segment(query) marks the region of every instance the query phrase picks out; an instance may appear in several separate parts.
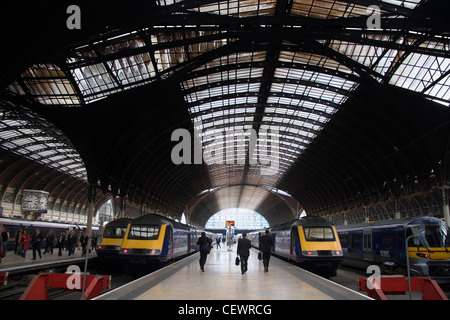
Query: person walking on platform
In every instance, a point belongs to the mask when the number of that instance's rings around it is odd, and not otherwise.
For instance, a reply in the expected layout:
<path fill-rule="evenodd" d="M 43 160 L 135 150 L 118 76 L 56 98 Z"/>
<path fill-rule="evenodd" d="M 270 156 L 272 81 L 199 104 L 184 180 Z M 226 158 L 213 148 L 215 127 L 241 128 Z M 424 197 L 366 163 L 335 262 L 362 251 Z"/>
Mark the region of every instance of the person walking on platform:
<path fill-rule="evenodd" d="M 82 256 L 85 256 L 87 251 L 87 247 L 89 238 L 85 231 L 83 231 L 83 233 L 80 238 L 80 243 L 82 250 Z"/>
<path fill-rule="evenodd" d="M 212 240 L 210 238 L 206 237 L 206 233 L 202 232 L 200 237 L 197 242 L 197 245 L 199 245 L 200 254 L 200 258 L 199 262 L 201 271 L 204 272 L 204 268 L 207 258 L 207 256 L 210 252 L 212 244 Z"/>
<path fill-rule="evenodd" d="M 33 256 L 32 260 L 36 260 L 36 252 L 38 252 L 40 260 L 42 258 L 41 253 L 41 244 L 43 239 L 43 235 L 40 233 L 40 229 L 36 227 L 36 231 L 32 238 L 31 243 L 32 243 L 33 251 Z"/>
<path fill-rule="evenodd" d="M 6 255 L 7 241 L 8 241 L 9 235 L 5 227 L 3 225 L 1 228 L 1 236 L 3 243 L 2 241 L 2 246 L 3 250 L 1 255 L 3 259 Z"/>
<path fill-rule="evenodd" d="M 51 254 L 53 254 L 53 250 L 54 236 L 52 232 L 53 231 L 48 231 L 46 239 L 46 245 L 45 249 L 43 253 L 46 254 L 48 250 Z"/>
<path fill-rule="evenodd" d="M 68 256 L 70 256 L 74 253 L 76 241 L 75 235 L 74 235 L 73 231 L 69 231 L 68 238 L 67 237 L 67 242 Z"/>
<path fill-rule="evenodd" d="M 23 231 L 22 231 L 19 238 L 19 244 L 18 253 L 21 257 L 25 258 L 26 257 L 26 253 L 29 248 L 29 244 L 30 240 L 29 231 L 27 230 Z"/>
<path fill-rule="evenodd" d="M 61 232 L 57 240 L 58 254 L 58 256 L 62 256 L 62 251 L 64 247 L 65 243 L 65 233 L 63 232 Z"/>
<path fill-rule="evenodd" d="M 24 231 L 23 231 L 22 227 L 20 227 L 16 234 L 15 242 L 15 246 L 14 253 L 20 255 L 21 255 L 19 251 L 18 252 L 19 247 L 19 243 L 20 239 L 23 235 Z"/>
<path fill-rule="evenodd" d="M 246 234 L 245 231 L 242 235 L 242 238 L 238 240 L 237 250 L 237 254 L 240 256 L 241 270 L 242 274 L 246 274 L 244 273 L 248 270 L 248 266 L 247 264 L 250 253 L 251 246 L 251 242 L 250 240 L 246 238 Z"/>
<path fill-rule="evenodd" d="M 221 248 L 220 241 L 221 243 L 221 240 L 219 236 L 217 237 L 216 238 L 216 243 L 217 249 Z"/>
<path fill-rule="evenodd" d="M 274 242 L 273 238 L 270 234 L 268 229 L 266 229 L 265 234 L 260 239 L 259 245 L 260 251 L 262 251 L 263 258 L 264 272 L 268 272 L 269 263 L 271 255 L 271 249 L 274 244 Z"/>

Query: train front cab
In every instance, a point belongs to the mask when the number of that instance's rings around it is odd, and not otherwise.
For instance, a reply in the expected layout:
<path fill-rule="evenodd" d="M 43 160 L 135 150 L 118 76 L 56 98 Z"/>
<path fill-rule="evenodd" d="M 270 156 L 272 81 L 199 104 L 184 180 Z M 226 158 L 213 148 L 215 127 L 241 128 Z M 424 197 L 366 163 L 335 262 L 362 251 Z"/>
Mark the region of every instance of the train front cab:
<path fill-rule="evenodd" d="M 127 272 L 133 274 L 141 275 L 154 271 L 162 267 L 169 261 L 180 256 L 185 255 L 189 252 L 191 245 L 190 240 L 191 236 L 189 227 L 166 218 L 156 215 L 147 215 L 136 219 L 128 225 L 127 231 L 119 255 L 120 261 Z"/>
<path fill-rule="evenodd" d="M 410 261 L 411 276 L 428 276 L 440 283 L 450 283 L 450 229 L 444 222 L 439 219 L 430 217 L 422 217 L 410 222 L 409 226 L 406 230 L 406 234 L 405 238 L 412 236 L 416 236 L 416 241 L 411 237 L 408 242 L 408 254 Z"/>
<path fill-rule="evenodd" d="M 128 224 L 133 220 L 131 219 L 122 218 L 120 219 L 114 220 L 108 223 L 104 228 L 102 239 L 101 243 L 98 243 L 96 248 L 97 256 L 108 265 L 111 266 L 117 265 L 119 262 L 119 254 L 122 244 L 127 228 Z"/>
<path fill-rule="evenodd" d="M 291 258 L 296 264 L 305 269 L 326 277 L 335 276 L 338 269 L 343 259 L 343 252 L 335 227 L 331 225 L 326 225 L 322 226 L 316 225 L 294 225 L 291 231 Z"/>

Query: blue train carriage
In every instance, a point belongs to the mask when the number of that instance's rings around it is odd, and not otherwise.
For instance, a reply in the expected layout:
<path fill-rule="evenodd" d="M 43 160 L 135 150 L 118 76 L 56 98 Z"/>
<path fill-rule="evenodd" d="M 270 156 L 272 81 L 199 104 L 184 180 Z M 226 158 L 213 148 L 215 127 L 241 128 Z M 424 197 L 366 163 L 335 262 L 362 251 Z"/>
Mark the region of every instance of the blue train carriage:
<path fill-rule="evenodd" d="M 110 222 L 106 224 L 104 228 L 101 242 L 98 243 L 96 247 L 97 256 L 103 261 L 109 265 L 117 265 L 119 262 L 119 253 L 122 246 L 122 243 L 127 230 L 128 224 L 132 222 L 132 219 L 124 218 L 120 218 Z"/>
<path fill-rule="evenodd" d="M 190 227 L 175 221 L 169 218 L 154 214 L 147 214 L 132 221 L 128 226 L 119 254 L 119 258 L 126 271 L 132 274 L 145 274 L 158 269 L 165 265 L 170 261 L 178 257 L 185 255 L 191 251 L 191 232 Z"/>
<path fill-rule="evenodd" d="M 192 227 L 191 228 L 191 241 L 190 239 L 191 244 L 190 251 L 199 251 L 199 245 L 197 245 L 198 238 L 200 238 L 202 232 L 205 232 L 205 236 L 211 239 L 213 246 L 216 242 L 216 237 L 219 236 L 219 235 L 209 231 L 201 229 L 196 229 Z"/>
<path fill-rule="evenodd" d="M 251 241 L 252 246 L 258 249 L 259 249 L 259 243 L 261 236 L 265 234 L 265 230 L 259 230 L 250 232 L 247 234 L 247 238 Z"/>
<path fill-rule="evenodd" d="M 275 238 L 275 244 L 274 253 L 290 260 L 295 264 L 304 269 L 327 278 L 335 275 L 343 259 L 343 251 L 335 227 L 327 219 L 320 217 L 308 216 L 298 220 L 277 226 L 271 227 L 270 230 Z"/>
<path fill-rule="evenodd" d="M 443 221 L 437 218 L 429 216 L 381 221 L 348 226 L 338 226 L 338 232 L 344 251 L 344 259 L 343 264 L 358 268 L 365 269 L 370 265 L 379 265 L 384 273 L 406 274 L 406 256 L 409 255 L 411 276 L 428 276 L 440 283 L 450 283 L 450 242 L 449 229 Z M 408 246 L 408 252 L 406 252 L 405 240 L 409 237 Z M 413 238 L 409 236 L 416 236 L 416 243 Z"/>
<path fill-rule="evenodd" d="M 0 217 L 0 225 L 5 227 L 9 235 L 6 248 L 7 252 L 15 249 L 15 241 L 17 234 L 21 228 L 29 231 L 30 235 L 30 240 L 34 233 L 36 228 L 39 228 L 41 233 L 43 234 L 44 238 L 47 236 L 48 231 L 52 231 L 55 238 L 55 243 L 56 245 L 56 240 L 61 232 L 67 233 L 69 230 L 73 230 L 79 237 L 82 230 L 86 229 L 86 226 L 73 223 L 55 222 L 51 222 L 38 220 L 16 219 L 10 218 Z M 100 229 L 96 226 L 92 226 L 92 232 L 95 233 Z M 45 248 L 45 241 L 42 241 L 41 246 L 43 248 Z"/>

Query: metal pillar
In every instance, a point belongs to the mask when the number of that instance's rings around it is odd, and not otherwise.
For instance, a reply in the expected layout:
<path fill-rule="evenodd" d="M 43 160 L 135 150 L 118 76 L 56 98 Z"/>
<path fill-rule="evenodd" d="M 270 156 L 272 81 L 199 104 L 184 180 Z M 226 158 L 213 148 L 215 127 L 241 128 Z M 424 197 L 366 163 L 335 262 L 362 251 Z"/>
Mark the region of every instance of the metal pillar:
<path fill-rule="evenodd" d="M 448 186 L 443 186 L 442 189 L 443 207 L 443 213 L 445 221 L 448 227 L 449 225 L 450 227 L 450 219 L 449 202 L 447 196 L 446 189 L 448 189 Z"/>
<path fill-rule="evenodd" d="M 395 209 L 394 218 L 396 219 L 400 219 L 401 217 L 400 211 L 399 208 L 399 200 L 397 197 L 395 200 Z"/>
<path fill-rule="evenodd" d="M 87 270 L 89 251 L 91 247 L 92 233 L 92 224 L 95 207 L 96 186 L 90 184 L 88 189 L 88 193 L 89 205 L 87 216 L 88 220 L 87 221 L 87 231 L 88 241 L 86 251 L 83 282 L 82 290 L 82 294 L 83 296 L 85 294 L 85 290 L 87 274 Z"/>
<path fill-rule="evenodd" d="M 120 196 L 119 209 L 119 218 L 124 218 L 126 217 L 125 213 L 126 207 L 126 197 L 124 196 Z"/>

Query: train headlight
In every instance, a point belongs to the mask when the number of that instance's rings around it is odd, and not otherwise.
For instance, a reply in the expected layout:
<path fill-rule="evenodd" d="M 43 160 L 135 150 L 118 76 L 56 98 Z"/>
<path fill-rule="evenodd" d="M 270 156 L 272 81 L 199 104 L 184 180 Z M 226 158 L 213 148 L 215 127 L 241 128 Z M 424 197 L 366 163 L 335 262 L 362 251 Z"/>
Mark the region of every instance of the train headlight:
<path fill-rule="evenodd" d="M 161 250 L 159 249 L 147 249 L 146 252 L 147 255 L 159 255 L 161 252 Z"/>
<path fill-rule="evenodd" d="M 429 255 L 425 253 L 417 252 L 416 255 L 421 258 L 429 258 Z"/>
<path fill-rule="evenodd" d="M 121 250 L 120 248 L 120 253 L 126 254 L 129 253 L 129 249 L 123 248 Z"/>
<path fill-rule="evenodd" d="M 306 250 L 302 252 L 304 256 L 318 256 L 318 251 L 316 250 Z"/>
<path fill-rule="evenodd" d="M 343 256 L 342 250 L 332 250 L 332 255 L 335 256 Z"/>

